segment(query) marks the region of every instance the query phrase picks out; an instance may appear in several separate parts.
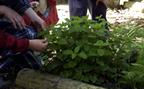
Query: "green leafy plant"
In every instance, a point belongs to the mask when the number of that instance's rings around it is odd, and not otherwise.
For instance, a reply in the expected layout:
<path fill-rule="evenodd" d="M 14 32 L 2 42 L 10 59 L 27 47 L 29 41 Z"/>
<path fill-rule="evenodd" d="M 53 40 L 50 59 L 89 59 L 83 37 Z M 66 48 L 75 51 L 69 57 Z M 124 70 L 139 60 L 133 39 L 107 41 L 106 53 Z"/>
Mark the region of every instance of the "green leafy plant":
<path fill-rule="evenodd" d="M 86 17 L 80 18 L 76 17 L 71 20 L 72 19 L 66 19 L 66 21 L 53 27 L 49 28 L 50 30 L 45 31 L 40 35 L 46 36 L 44 37 L 48 38 L 49 43 L 47 51 L 42 54 L 48 56 L 43 60 L 45 61 L 44 70 L 45 71 L 58 75 L 69 78 L 73 79 L 78 80 L 92 84 L 107 87 L 112 89 L 113 86 L 113 88 L 120 87 L 119 78 L 120 80 L 123 75 L 123 71 L 127 71 L 132 61 L 137 59 L 137 56 L 132 57 L 132 52 L 134 49 L 139 50 L 139 48 L 137 38 L 139 36 L 143 34 L 138 34 L 139 30 L 140 32 L 140 27 L 132 24 L 128 24 L 114 25 L 110 28 L 111 32 L 106 29 L 106 22 L 102 19 L 99 20 L 99 24 L 94 21 L 90 20 Z"/>
<path fill-rule="evenodd" d="M 129 60 L 127 61 L 129 62 L 131 61 L 132 62 L 131 65 L 130 65 L 127 67 L 128 69 L 124 71 L 123 70 L 123 74 L 120 80 L 119 81 L 119 85 L 120 85 L 122 89 L 143 89 L 144 85 L 143 86 L 144 82 L 144 59 L 143 61 L 144 57 L 144 35 L 143 20 L 141 19 L 137 19 L 127 22 L 130 23 L 132 22 L 134 24 L 129 24 L 125 23 L 125 26 L 129 27 L 133 29 L 135 29 L 134 36 L 133 34 L 134 39 L 135 39 L 133 43 L 134 45 L 137 49 L 136 51 L 135 48 L 132 52 L 131 60 Z"/>
<path fill-rule="evenodd" d="M 124 71 L 123 72 L 124 75 L 122 77 L 119 82 L 122 88 L 123 87 L 125 89 L 142 89 L 144 86 L 144 59 L 143 61 L 144 57 L 144 54 L 143 56 L 144 52 L 144 45 L 143 38 L 141 38 L 141 42 L 139 44 L 139 52 L 140 50 L 139 55 L 137 62 L 132 64 L 132 65 L 128 67 L 128 70 Z"/>

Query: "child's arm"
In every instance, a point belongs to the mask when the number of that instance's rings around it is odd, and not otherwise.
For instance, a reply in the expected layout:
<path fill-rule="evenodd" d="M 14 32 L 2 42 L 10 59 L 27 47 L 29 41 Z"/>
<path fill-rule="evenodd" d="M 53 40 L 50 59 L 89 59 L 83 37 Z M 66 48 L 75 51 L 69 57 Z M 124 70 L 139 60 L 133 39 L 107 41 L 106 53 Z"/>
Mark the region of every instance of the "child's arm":
<path fill-rule="evenodd" d="M 40 26 L 37 26 L 43 29 L 45 28 L 45 21 L 38 16 L 37 14 L 31 7 L 29 0 L 18 0 L 17 3 L 17 7 L 14 8 L 19 9 L 18 11 L 21 13 L 25 14 L 30 18 L 32 22 L 37 24 L 38 25 Z"/>
<path fill-rule="evenodd" d="M 26 50 L 27 50 L 27 49 L 29 45 L 29 41 L 26 39 L 18 39 L 12 35 L 6 33 L 2 31 L 0 31 L 0 49 L 3 48 L 12 50 L 16 52 L 22 52 Z"/>
<path fill-rule="evenodd" d="M 31 8 L 30 8 L 26 10 L 25 13 L 31 20 L 32 22 L 37 24 L 38 25 L 40 26 L 37 26 L 43 29 L 45 28 L 45 21 L 39 17 L 35 11 Z"/>
<path fill-rule="evenodd" d="M 11 35 L 4 32 L 0 31 L 0 49 L 8 49 L 9 51 L 9 49 L 15 52 L 24 52 L 28 50 L 28 49 L 32 49 L 32 50 L 41 52 L 42 51 L 46 49 L 47 48 L 47 44 L 48 44 L 46 40 L 34 39 L 36 40 L 21 39 L 19 39 Z M 2 59 L 2 55 L 0 55 L 0 59 Z"/>
<path fill-rule="evenodd" d="M 12 35 L 6 33 L 2 31 L 0 31 L 0 49 L 2 49 L 3 48 L 12 50 L 16 52 L 23 52 L 27 50 L 27 49 L 31 49 L 37 51 L 42 51 L 46 49 L 47 45 L 48 44 L 46 40 L 42 39 L 41 40 L 39 39 L 30 40 L 26 39 L 19 39 Z"/>
<path fill-rule="evenodd" d="M 39 25 L 40 25 L 41 28 L 44 28 L 45 27 L 45 23 L 44 20 L 41 19 L 36 13 L 37 12 L 34 12 L 30 5 L 30 4 L 29 0 L 14 0 L 16 1 L 10 0 L 0 0 L 0 5 L 1 3 L 2 2 L 5 6 L 5 4 L 16 11 L 17 12 L 22 15 L 25 14 L 30 18 L 32 22 L 37 23 Z M 15 23 L 20 26 L 22 29 L 23 27 L 23 23 L 21 27 L 21 24 L 19 25 L 19 23 L 18 23 L 20 19 L 19 18 L 17 22 L 17 19 L 14 24 L 15 26 Z M 11 13 L 11 16 L 13 14 L 14 16 L 14 13 Z M 17 17 L 19 17 L 18 15 Z"/>

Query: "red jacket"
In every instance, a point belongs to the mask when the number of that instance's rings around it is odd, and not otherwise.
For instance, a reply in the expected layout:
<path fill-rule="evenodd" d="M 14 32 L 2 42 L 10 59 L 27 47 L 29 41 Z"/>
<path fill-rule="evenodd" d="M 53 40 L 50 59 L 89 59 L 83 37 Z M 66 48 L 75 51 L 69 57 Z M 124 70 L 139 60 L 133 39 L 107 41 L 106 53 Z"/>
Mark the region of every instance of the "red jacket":
<path fill-rule="evenodd" d="M 49 15 L 46 17 L 45 17 L 39 12 L 36 13 L 46 22 L 46 26 L 53 25 L 55 25 L 58 21 L 59 20 L 56 6 L 56 0 L 47 0 L 48 4 L 47 2 L 48 5 L 48 8 L 50 8 Z M 30 19 L 26 16 L 24 16 L 24 19 L 27 25 L 30 25 L 31 23 Z M 36 0 L 29 0 L 32 1 L 38 1 Z"/>
<path fill-rule="evenodd" d="M 27 50 L 29 45 L 29 41 L 26 39 L 19 39 L 15 37 L 12 35 L 6 33 L 2 31 L 0 31 L 0 49 L 5 48 L 6 49 L 10 49 L 16 52 L 23 52 Z"/>

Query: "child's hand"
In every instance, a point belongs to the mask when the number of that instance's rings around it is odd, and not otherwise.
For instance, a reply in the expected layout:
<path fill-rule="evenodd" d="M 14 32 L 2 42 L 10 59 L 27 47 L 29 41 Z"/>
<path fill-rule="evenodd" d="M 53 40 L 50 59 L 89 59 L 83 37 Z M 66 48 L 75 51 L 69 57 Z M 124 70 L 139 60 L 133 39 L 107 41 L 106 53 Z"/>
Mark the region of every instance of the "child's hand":
<path fill-rule="evenodd" d="M 18 28 L 22 29 L 25 28 L 26 25 L 22 17 L 16 12 L 10 8 L 6 7 L 7 6 L 2 6 L 3 10 L 3 12 L 2 12 L 6 18 L 7 18 L 12 22 L 13 26 L 17 29 Z"/>
<path fill-rule="evenodd" d="M 26 10 L 25 13 L 31 20 L 38 29 L 44 29 L 46 25 L 45 26 L 45 21 L 39 17 L 35 11 L 31 8 L 30 8 Z"/>
<path fill-rule="evenodd" d="M 40 19 L 34 22 L 35 27 L 39 30 L 37 31 L 41 31 L 46 28 L 46 25 L 44 20 Z"/>
<path fill-rule="evenodd" d="M 34 1 L 30 2 L 31 7 L 37 12 L 39 3 L 38 1 Z"/>
<path fill-rule="evenodd" d="M 29 43 L 29 48 L 36 51 L 40 51 L 40 52 L 45 50 L 47 47 L 48 43 L 46 39 L 40 39 L 42 40 L 38 39 L 33 39 L 35 40 L 30 40 Z"/>

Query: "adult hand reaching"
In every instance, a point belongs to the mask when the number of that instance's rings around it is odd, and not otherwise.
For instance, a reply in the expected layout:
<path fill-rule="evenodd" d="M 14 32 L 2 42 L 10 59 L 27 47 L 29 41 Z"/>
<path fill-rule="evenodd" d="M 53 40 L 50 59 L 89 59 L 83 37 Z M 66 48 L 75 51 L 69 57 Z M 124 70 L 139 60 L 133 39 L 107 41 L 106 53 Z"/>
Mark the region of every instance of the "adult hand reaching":
<path fill-rule="evenodd" d="M 9 21 L 10 19 L 10 21 L 15 28 L 17 29 L 18 28 L 22 29 L 25 28 L 26 25 L 22 17 L 15 11 L 8 7 L 4 6 L 0 6 L 0 13 L 4 15 L 4 17 L 6 17 Z"/>

